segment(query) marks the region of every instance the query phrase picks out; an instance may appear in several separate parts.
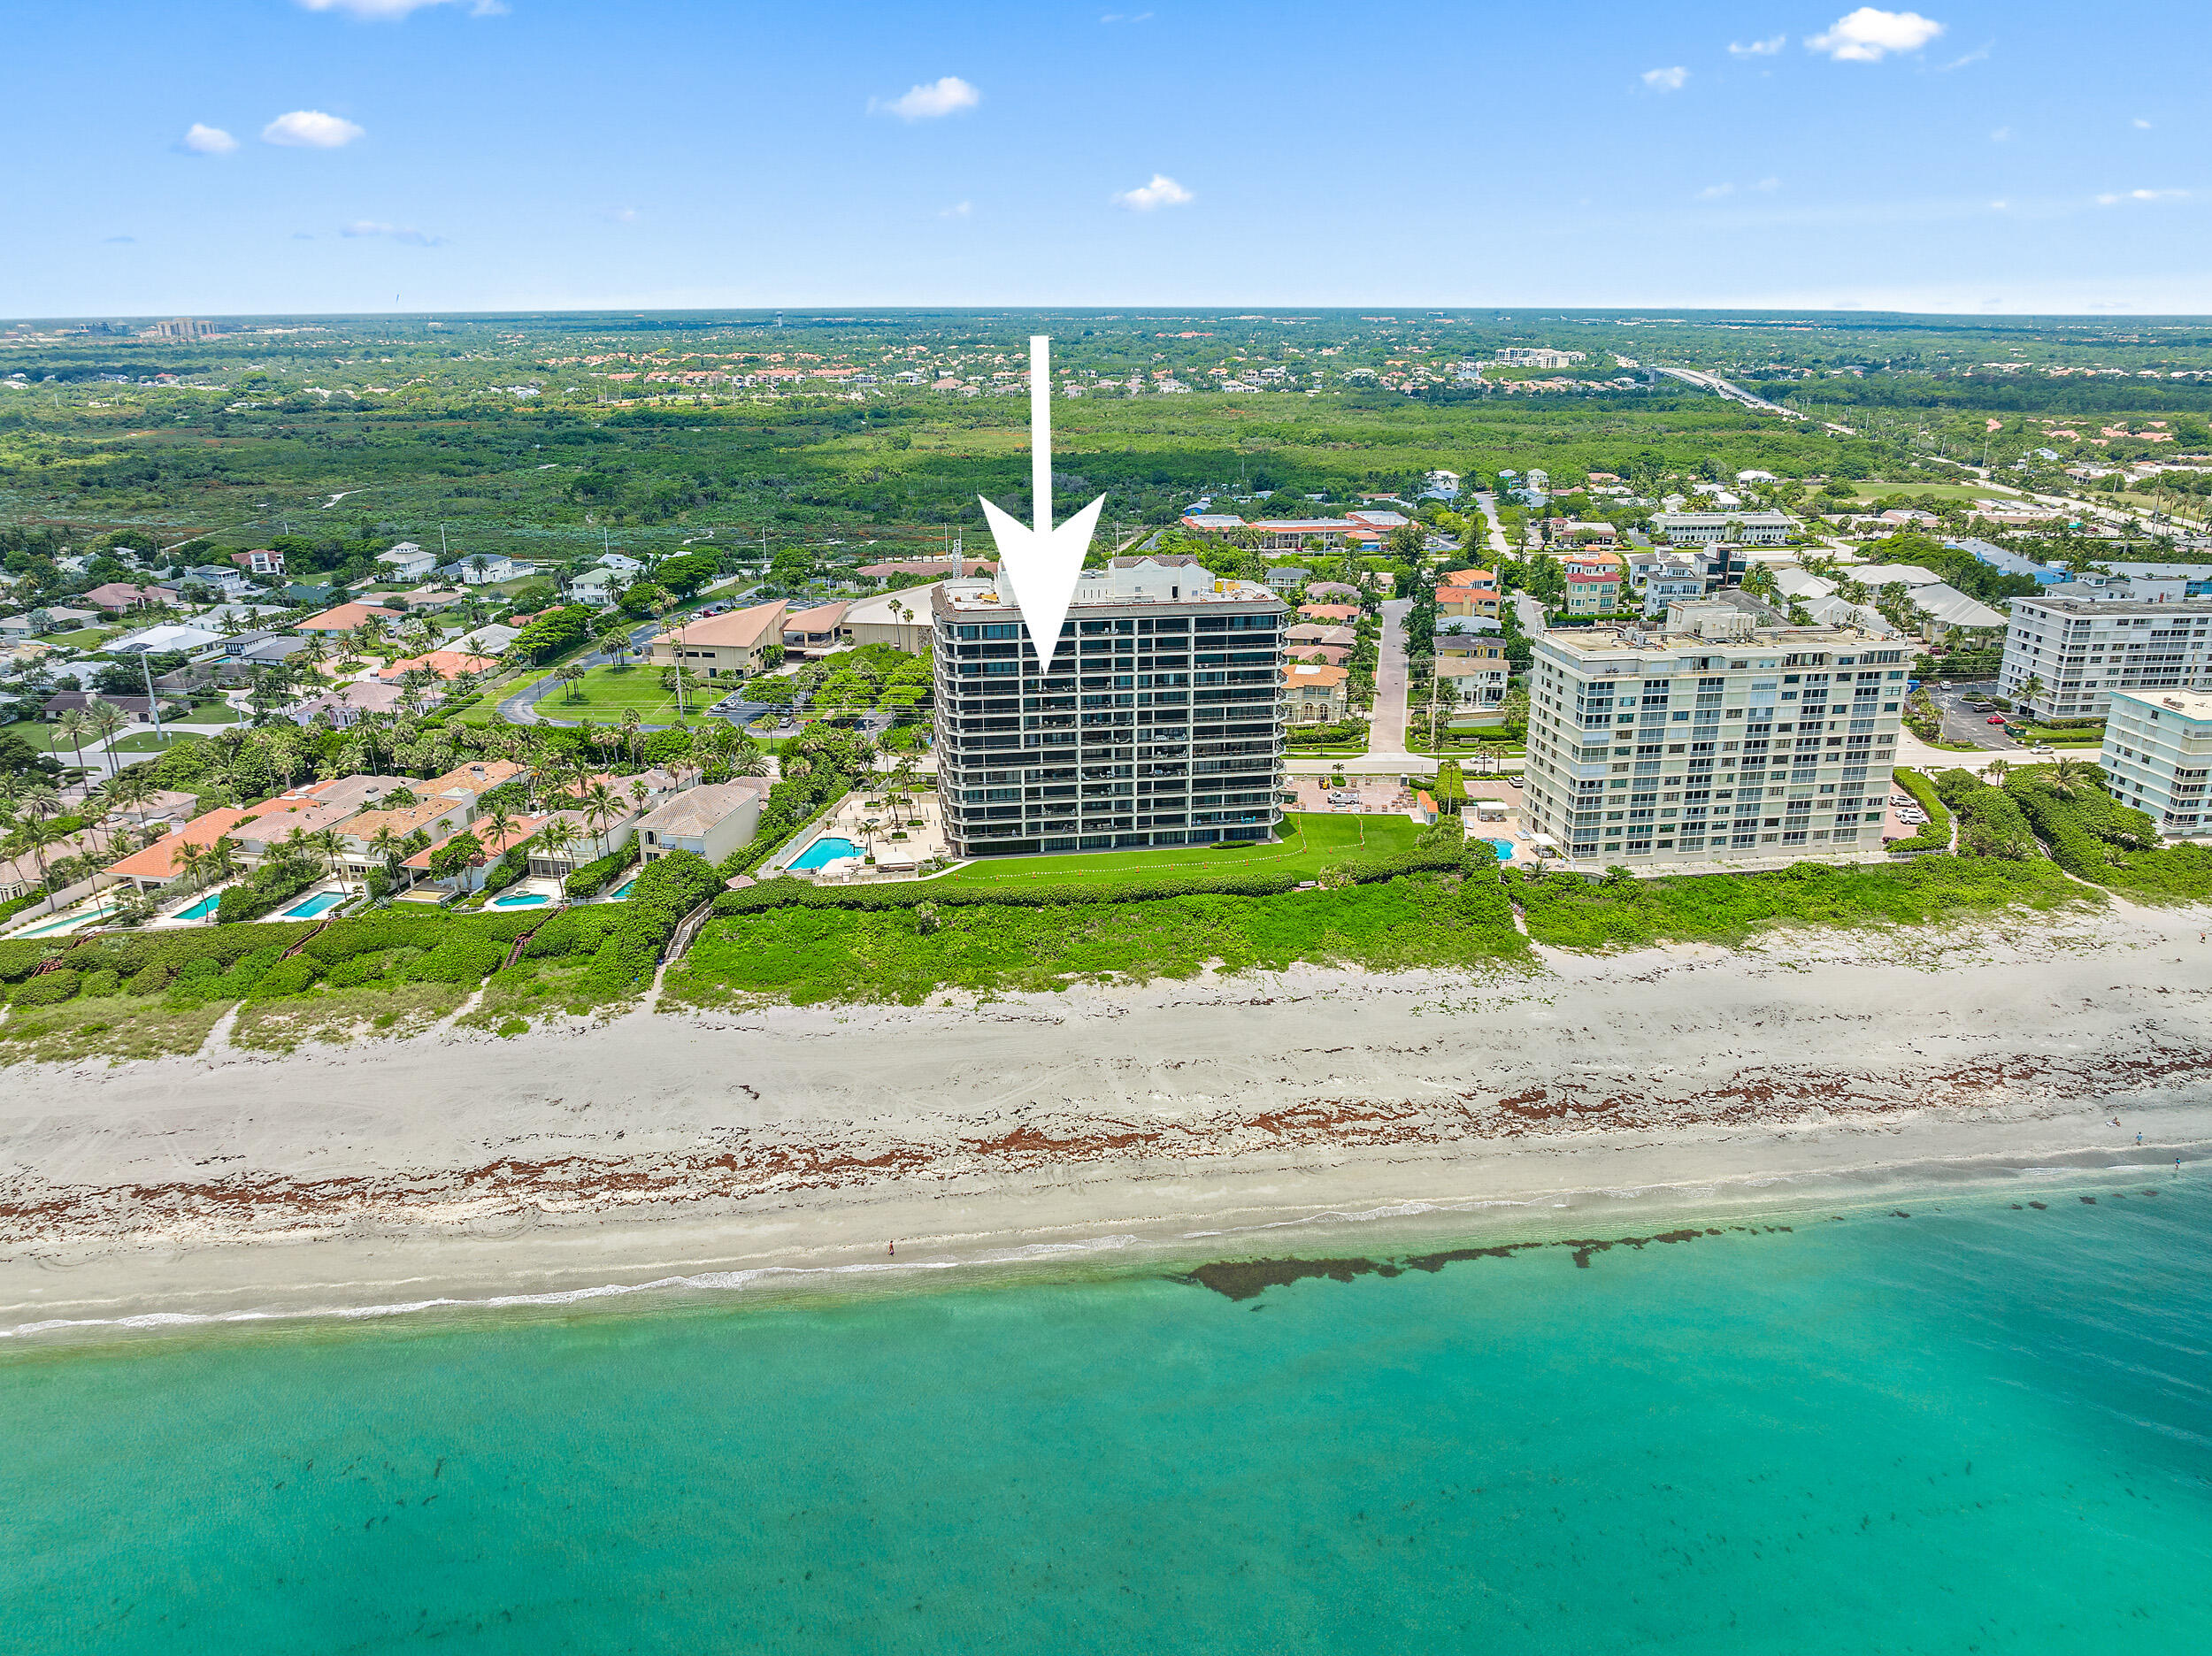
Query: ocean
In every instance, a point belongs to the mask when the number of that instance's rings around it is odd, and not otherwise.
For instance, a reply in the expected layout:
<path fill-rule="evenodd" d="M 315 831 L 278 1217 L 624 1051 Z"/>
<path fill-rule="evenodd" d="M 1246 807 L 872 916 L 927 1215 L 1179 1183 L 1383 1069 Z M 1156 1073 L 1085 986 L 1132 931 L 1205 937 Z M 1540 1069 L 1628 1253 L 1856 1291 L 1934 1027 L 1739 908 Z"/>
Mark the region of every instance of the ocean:
<path fill-rule="evenodd" d="M 618 1307 L 268 1324 L 96 1341 L 12 1340 L 0 1353 L 0 1596 L 12 1656 L 61 1652 L 2205 1652 L 2212 1642 L 2212 1188 L 2168 1168 L 2023 1177 L 2008 1189 L 1502 1245 L 1363 1242 L 1304 1256 L 1294 1229 L 1269 1234 L 1264 1268 L 1096 1264 L 1041 1276 L 818 1295 L 638 1297 Z"/>

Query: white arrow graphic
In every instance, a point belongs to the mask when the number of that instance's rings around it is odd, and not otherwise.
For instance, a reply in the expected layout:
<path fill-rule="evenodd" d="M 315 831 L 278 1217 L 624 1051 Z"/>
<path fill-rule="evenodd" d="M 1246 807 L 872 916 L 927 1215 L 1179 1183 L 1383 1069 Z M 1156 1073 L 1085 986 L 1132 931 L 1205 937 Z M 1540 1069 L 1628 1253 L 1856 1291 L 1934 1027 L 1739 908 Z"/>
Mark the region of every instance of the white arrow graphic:
<path fill-rule="evenodd" d="M 1000 580 L 1010 586 L 1042 666 L 1049 671 L 1058 648 L 1060 632 L 1104 499 L 1103 494 L 1056 528 L 1052 523 L 1049 342 L 1046 336 L 1031 337 L 1032 465 L 1035 526 L 1028 529 L 988 500 L 979 497 L 1000 555 Z"/>

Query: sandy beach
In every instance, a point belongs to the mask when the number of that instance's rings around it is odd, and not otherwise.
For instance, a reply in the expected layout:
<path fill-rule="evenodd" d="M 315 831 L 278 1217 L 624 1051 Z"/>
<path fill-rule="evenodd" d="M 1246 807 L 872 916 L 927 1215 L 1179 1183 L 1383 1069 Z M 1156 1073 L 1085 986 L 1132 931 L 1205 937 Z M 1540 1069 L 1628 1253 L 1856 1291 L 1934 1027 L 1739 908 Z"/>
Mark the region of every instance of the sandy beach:
<path fill-rule="evenodd" d="M 1969 932 L 1779 935 L 1750 950 L 1679 947 L 1601 959 L 1547 954 L 1540 974 L 1488 977 L 1320 971 L 1080 990 L 963 1007 L 768 1008 L 712 1017 L 641 1010 L 597 1026 L 503 1039 L 449 1031 L 402 1042 L 0 1072 L 0 1330 L 603 1293 L 674 1279 L 716 1291 L 810 1271 L 874 1276 L 1108 1254 L 1187 1261 L 1339 1246 L 1380 1224 L 1394 1236 L 1647 1224 L 1669 1213 L 1857 1200 L 1887 1189 L 2022 1177 L 2020 1169 L 2166 1165 L 2212 1146 L 2211 955 L 2198 914 L 2128 909 Z"/>

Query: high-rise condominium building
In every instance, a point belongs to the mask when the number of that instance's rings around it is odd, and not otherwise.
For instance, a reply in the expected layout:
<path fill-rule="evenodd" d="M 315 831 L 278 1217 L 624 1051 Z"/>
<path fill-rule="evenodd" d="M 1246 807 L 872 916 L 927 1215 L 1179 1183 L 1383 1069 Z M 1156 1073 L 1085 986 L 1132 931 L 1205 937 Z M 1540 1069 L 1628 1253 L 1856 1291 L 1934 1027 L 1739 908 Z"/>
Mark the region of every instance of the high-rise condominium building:
<path fill-rule="evenodd" d="M 2195 838 L 2212 832 L 2212 810 L 2208 810 L 2208 786 L 2212 785 L 2212 695 L 2191 691 L 2122 691 L 2110 692 L 2107 726 L 2099 759 L 2109 792 L 2122 803 L 2147 811 L 2169 837 Z"/>
<path fill-rule="evenodd" d="M 1194 557 L 1122 557 L 1079 578 L 1049 672 L 1040 661 L 1011 594 L 988 579 L 947 580 L 933 594 L 937 753 L 947 840 L 956 856 L 1062 852 L 1265 840 L 1279 819 L 1283 768 L 1282 649 L 1288 607 L 1260 584 L 1214 579 Z"/>
<path fill-rule="evenodd" d="M 2000 675 L 2001 691 L 2043 717 L 2092 718 L 2105 716 L 2111 693 L 2121 689 L 2149 691 L 2212 686 L 2212 601 L 2186 599 L 2169 602 L 2107 601 L 2038 596 L 2013 599 Z"/>
<path fill-rule="evenodd" d="M 1908 651 L 1897 642 L 1847 627 L 1759 625 L 1752 616 L 1717 600 L 1675 603 L 1663 625 L 1554 630 L 1534 640 L 1526 778 L 1527 821 L 1576 860 L 1629 862 L 1817 858 L 1878 849 L 1907 687 Z"/>

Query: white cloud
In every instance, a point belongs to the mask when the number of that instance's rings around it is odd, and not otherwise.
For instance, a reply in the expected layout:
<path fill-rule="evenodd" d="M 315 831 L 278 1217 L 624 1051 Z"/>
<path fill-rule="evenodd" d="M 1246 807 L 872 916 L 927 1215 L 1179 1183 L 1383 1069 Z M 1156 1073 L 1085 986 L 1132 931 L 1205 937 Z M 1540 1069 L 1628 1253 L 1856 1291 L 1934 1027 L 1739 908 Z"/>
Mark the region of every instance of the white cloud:
<path fill-rule="evenodd" d="M 2138 188 L 2131 191 L 2101 194 L 2094 198 L 2100 205 L 2110 205 L 2129 203 L 2149 203 L 2185 199 L 2191 192 L 2179 188 Z"/>
<path fill-rule="evenodd" d="M 1944 25 L 1912 12 L 1886 12 L 1872 6 L 1863 6 L 1836 21 L 1826 33 L 1807 38 L 1808 49 L 1824 53 L 1838 61 L 1875 62 L 1892 53 L 1916 51 L 1945 32 Z"/>
<path fill-rule="evenodd" d="M 1783 50 L 1786 42 L 1786 34 L 1778 34 L 1775 36 L 1745 43 L 1731 42 L 1727 50 L 1731 55 L 1740 57 L 1758 57 L 1777 55 Z"/>
<path fill-rule="evenodd" d="M 2147 130 L 2151 128 L 2153 124 L 2149 119 L 2139 117 L 2132 119 L 2131 124 L 2134 128 L 2140 130 Z"/>
<path fill-rule="evenodd" d="M 338 12 L 365 20 L 395 21 L 403 19 L 416 11 L 440 4 L 462 3 L 462 0 L 297 0 L 301 7 L 314 12 Z M 503 0 L 473 0 L 470 6 L 472 16 L 504 15 L 509 9 Z"/>
<path fill-rule="evenodd" d="M 1992 201 L 1989 204 L 1990 208 L 1994 211 L 2006 211 L 2008 205 L 2008 202 L 2001 199 Z"/>
<path fill-rule="evenodd" d="M 1986 60 L 1992 56 L 1993 43 L 1986 44 L 1965 54 L 1952 61 L 1937 66 L 1939 73 L 1947 73 Z"/>
<path fill-rule="evenodd" d="M 1668 92 L 1677 91 L 1684 88 L 1690 73 L 1686 67 L 1677 66 L 1656 68 L 1643 72 L 1640 78 L 1644 85 L 1656 91 Z"/>
<path fill-rule="evenodd" d="M 1990 136 L 1992 142 L 2008 142 L 2013 135 L 2010 126 L 2001 126 L 1992 131 Z"/>
<path fill-rule="evenodd" d="M 972 214 L 972 203 L 964 200 L 941 210 L 937 216 L 947 218 L 966 218 Z"/>
<path fill-rule="evenodd" d="M 288 111 L 270 122 L 260 134 L 264 142 L 280 146 L 331 149 L 340 148 L 366 135 L 363 127 L 349 120 L 318 111 Z"/>
<path fill-rule="evenodd" d="M 220 155 L 231 153 L 238 147 L 236 139 L 225 130 L 196 122 L 190 126 L 180 142 L 182 149 L 194 153 L 206 155 Z"/>
<path fill-rule="evenodd" d="M 1189 204 L 1194 198 L 1194 194 L 1171 177 L 1156 172 L 1146 185 L 1115 194 L 1115 203 L 1133 211 L 1149 211 L 1163 206 Z"/>
<path fill-rule="evenodd" d="M 896 99 L 887 102 L 870 101 L 870 111 L 891 113 L 909 121 L 939 118 L 975 107 L 980 101 L 980 93 L 973 85 L 956 76 L 945 76 L 933 83 L 918 84 Z"/>
<path fill-rule="evenodd" d="M 445 238 L 426 233 L 418 228 L 368 220 L 357 220 L 342 226 L 341 234 L 348 239 L 382 238 L 411 246 L 427 248 L 444 245 Z"/>
<path fill-rule="evenodd" d="M 618 224 L 633 224 L 638 222 L 641 216 L 636 208 L 626 206 L 607 210 L 603 216 L 609 221 Z"/>
<path fill-rule="evenodd" d="M 1719 199 L 1734 194 L 1735 187 L 1732 183 L 1724 182 L 1708 186 L 1697 192 L 1697 199 L 1703 200 Z"/>

